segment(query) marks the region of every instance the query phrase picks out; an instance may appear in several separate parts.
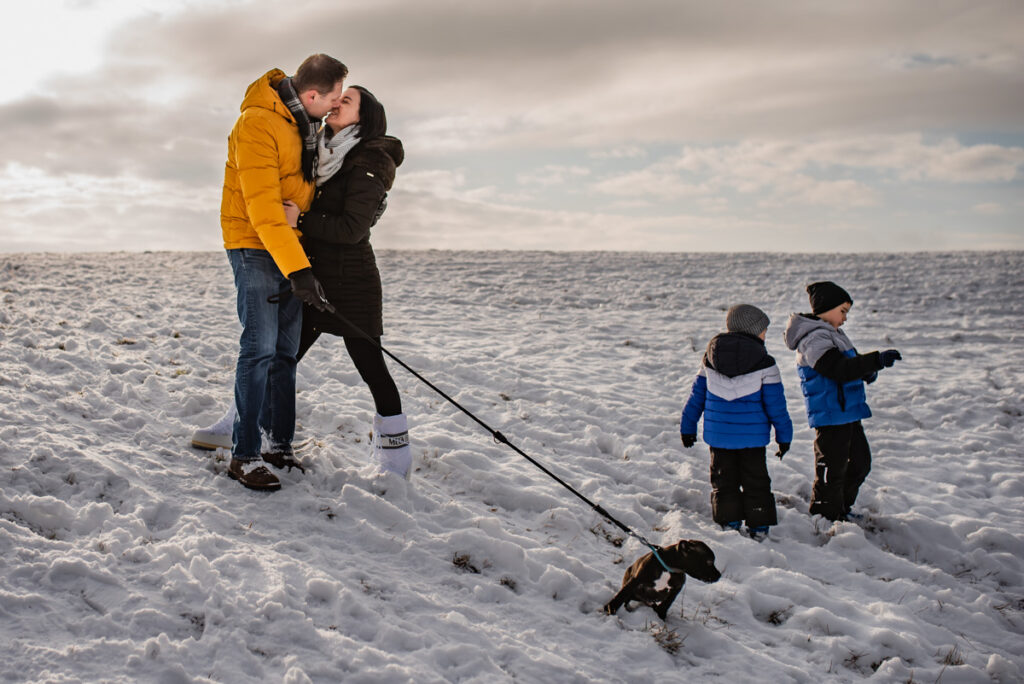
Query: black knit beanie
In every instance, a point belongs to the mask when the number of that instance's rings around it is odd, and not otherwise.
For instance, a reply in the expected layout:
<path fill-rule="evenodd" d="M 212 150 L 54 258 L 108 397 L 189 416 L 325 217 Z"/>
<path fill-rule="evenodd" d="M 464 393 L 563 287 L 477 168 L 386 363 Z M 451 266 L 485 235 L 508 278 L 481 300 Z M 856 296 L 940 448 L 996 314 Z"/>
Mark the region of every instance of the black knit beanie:
<path fill-rule="evenodd" d="M 831 281 L 823 281 L 810 284 L 806 289 L 808 293 L 813 315 L 817 315 L 828 311 L 846 302 L 853 303 L 852 297 L 841 287 Z"/>

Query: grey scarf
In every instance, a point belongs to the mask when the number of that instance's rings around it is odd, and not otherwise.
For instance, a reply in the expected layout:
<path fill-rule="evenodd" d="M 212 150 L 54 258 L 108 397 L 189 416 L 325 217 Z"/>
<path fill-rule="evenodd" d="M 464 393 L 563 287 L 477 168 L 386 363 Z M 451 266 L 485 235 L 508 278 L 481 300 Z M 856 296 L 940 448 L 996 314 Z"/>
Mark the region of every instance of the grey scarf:
<path fill-rule="evenodd" d="M 318 186 L 322 185 L 340 169 L 346 155 L 360 140 L 358 136 L 359 130 L 359 124 L 351 124 L 329 138 L 325 135 L 327 128 L 325 127 L 318 137 L 318 160 L 316 182 Z"/>

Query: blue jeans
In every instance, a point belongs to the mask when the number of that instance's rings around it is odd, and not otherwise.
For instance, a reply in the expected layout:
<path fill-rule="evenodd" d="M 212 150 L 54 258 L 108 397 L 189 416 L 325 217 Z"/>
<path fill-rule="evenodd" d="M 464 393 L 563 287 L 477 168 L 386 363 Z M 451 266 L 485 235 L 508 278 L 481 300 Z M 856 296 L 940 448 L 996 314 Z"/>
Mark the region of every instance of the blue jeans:
<path fill-rule="evenodd" d="M 290 294 L 289 281 L 281 273 L 270 254 L 264 250 L 245 248 L 226 250 L 233 271 L 237 294 L 237 309 L 242 328 L 234 389 L 237 412 L 233 428 L 232 457 L 247 461 L 261 458 L 261 426 L 268 432 L 274 448 L 289 447 L 294 436 L 296 359 L 301 328 L 302 302 Z M 271 303 L 266 300 L 273 295 L 280 295 L 279 302 Z"/>

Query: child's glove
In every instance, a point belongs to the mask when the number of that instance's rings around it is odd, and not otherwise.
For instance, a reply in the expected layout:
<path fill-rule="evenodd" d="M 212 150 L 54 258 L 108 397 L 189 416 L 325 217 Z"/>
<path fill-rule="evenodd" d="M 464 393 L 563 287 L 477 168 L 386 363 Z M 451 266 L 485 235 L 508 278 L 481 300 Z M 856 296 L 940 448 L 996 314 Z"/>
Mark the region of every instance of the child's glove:
<path fill-rule="evenodd" d="M 788 452 L 792 443 L 784 442 L 778 442 L 778 450 L 776 454 L 780 461 L 783 459 L 784 454 Z"/>
<path fill-rule="evenodd" d="M 694 446 L 696 441 L 696 434 L 682 434 L 681 437 L 682 443 L 685 448 L 690 448 Z"/>
<path fill-rule="evenodd" d="M 902 359 L 900 352 L 894 349 L 892 349 L 879 352 L 879 359 L 883 367 L 888 368 L 893 366 L 896 361 Z"/>

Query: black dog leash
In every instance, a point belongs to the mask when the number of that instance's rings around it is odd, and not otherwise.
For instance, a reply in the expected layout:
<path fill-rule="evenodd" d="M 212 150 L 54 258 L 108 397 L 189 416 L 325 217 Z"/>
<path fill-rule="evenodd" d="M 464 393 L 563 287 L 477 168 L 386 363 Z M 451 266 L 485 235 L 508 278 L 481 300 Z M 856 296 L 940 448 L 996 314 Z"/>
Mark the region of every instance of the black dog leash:
<path fill-rule="evenodd" d="M 684 572 L 677 568 L 670 568 L 660 556 L 659 551 L 662 547 L 653 544 L 607 512 L 604 508 L 593 502 L 546 467 L 514 444 L 502 433 L 494 429 L 387 349 L 376 339 L 372 337 L 353 324 L 326 299 L 321 297 L 322 309 L 353 330 L 360 336 L 374 344 L 377 348 L 442 397 L 490 433 L 495 442 L 504 444 L 535 466 L 584 502 L 596 512 L 627 534 L 649 548 L 662 567 L 669 573 Z M 276 295 L 268 296 L 268 302 L 277 303 L 283 296 L 290 295 L 290 290 L 283 290 Z"/>

